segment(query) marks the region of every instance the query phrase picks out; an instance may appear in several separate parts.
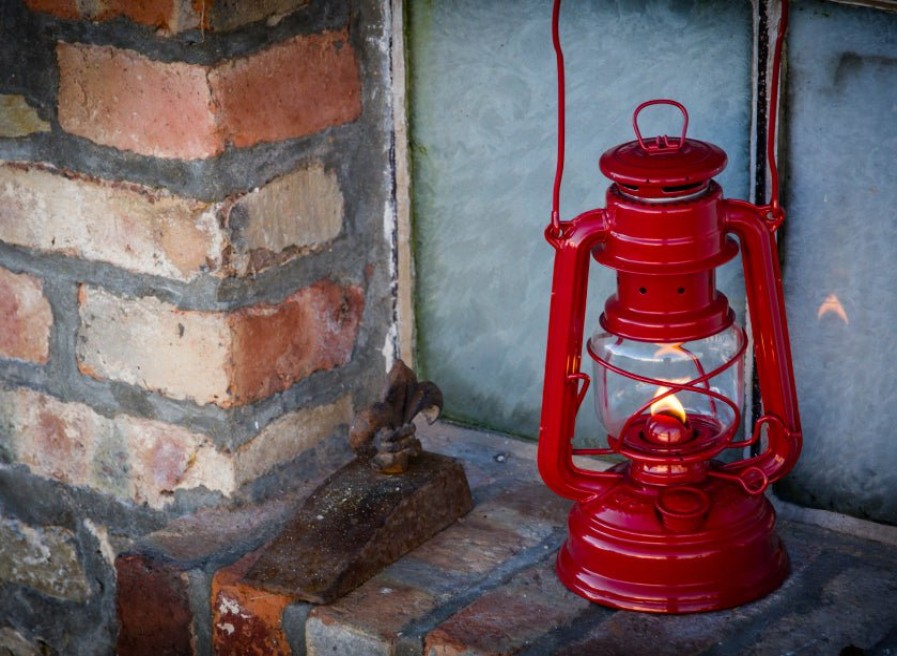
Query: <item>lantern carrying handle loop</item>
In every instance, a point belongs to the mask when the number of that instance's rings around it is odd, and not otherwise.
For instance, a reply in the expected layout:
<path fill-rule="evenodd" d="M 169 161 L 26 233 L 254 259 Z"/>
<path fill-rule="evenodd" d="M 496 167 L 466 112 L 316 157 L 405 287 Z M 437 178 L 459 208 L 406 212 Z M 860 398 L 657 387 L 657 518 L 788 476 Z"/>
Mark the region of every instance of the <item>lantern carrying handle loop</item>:
<path fill-rule="evenodd" d="M 640 147 L 649 154 L 672 152 L 680 149 L 684 144 L 689 121 L 687 110 L 681 103 L 670 99 L 654 99 L 642 103 L 635 109 L 632 119 L 633 128 Z M 650 106 L 662 104 L 673 106 L 679 109 L 683 117 L 683 124 L 680 136 L 675 140 L 666 135 L 656 137 L 652 139 L 644 140 L 638 125 L 638 117 L 642 110 Z"/>
<path fill-rule="evenodd" d="M 786 216 L 785 210 L 778 204 L 778 198 L 773 198 L 772 202 L 768 205 L 761 208 L 764 219 L 767 227 L 771 233 L 775 234 L 785 220 Z"/>
<path fill-rule="evenodd" d="M 760 467 L 752 466 L 742 470 L 737 474 L 733 474 L 711 469 L 706 473 L 710 477 L 730 481 L 739 484 L 744 490 L 748 494 L 752 496 L 758 496 L 764 493 L 769 484 L 769 479 L 766 473 Z"/>

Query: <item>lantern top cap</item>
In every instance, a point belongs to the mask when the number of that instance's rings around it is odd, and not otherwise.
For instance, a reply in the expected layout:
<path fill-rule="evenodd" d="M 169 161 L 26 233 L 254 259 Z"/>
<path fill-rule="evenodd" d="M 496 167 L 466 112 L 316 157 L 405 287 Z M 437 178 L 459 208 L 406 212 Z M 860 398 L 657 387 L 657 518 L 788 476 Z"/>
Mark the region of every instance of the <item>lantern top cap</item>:
<path fill-rule="evenodd" d="M 724 169 L 727 163 L 727 157 L 724 151 L 715 145 L 686 137 L 688 114 L 681 104 L 673 100 L 660 99 L 643 102 L 633 113 L 633 126 L 637 139 L 617 146 L 605 152 L 599 160 L 599 167 L 603 174 L 618 184 L 623 194 L 647 201 L 680 200 L 703 192 L 712 178 Z M 661 136 L 644 139 L 638 127 L 638 115 L 646 107 L 657 104 L 671 105 L 679 109 L 683 116 L 683 126 L 679 137 Z"/>

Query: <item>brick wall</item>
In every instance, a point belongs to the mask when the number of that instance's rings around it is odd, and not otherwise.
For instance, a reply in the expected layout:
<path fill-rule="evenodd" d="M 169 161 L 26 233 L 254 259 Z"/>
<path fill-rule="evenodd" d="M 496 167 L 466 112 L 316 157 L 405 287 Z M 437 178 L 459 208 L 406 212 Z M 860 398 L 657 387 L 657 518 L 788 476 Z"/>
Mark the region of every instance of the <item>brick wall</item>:
<path fill-rule="evenodd" d="M 348 457 L 344 433 L 355 409 L 376 395 L 393 348 L 392 248 L 383 225 L 392 213 L 387 10 L 376 0 L 140 1 L 13 0 L 0 5 L 0 631 L 50 653 L 107 653 L 116 642 L 115 589 L 142 586 L 127 565 L 128 581 L 117 581 L 114 561 L 145 535 L 184 515 L 261 503 L 327 473 Z"/>

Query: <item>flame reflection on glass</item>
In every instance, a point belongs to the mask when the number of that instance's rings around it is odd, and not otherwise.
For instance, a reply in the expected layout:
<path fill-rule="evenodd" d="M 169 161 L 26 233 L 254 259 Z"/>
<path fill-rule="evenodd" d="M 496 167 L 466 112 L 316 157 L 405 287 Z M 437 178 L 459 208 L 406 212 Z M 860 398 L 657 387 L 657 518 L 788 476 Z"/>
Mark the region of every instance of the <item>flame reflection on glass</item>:
<path fill-rule="evenodd" d="M 653 357 L 659 358 L 665 355 L 680 357 L 687 355 L 682 349 L 682 342 L 678 343 L 661 343 L 657 345 L 657 349 Z"/>
<path fill-rule="evenodd" d="M 833 314 L 843 321 L 845 325 L 849 325 L 849 319 L 847 313 L 838 297 L 833 293 L 828 295 L 819 307 L 817 311 L 817 319 L 821 319 L 828 314 Z"/>

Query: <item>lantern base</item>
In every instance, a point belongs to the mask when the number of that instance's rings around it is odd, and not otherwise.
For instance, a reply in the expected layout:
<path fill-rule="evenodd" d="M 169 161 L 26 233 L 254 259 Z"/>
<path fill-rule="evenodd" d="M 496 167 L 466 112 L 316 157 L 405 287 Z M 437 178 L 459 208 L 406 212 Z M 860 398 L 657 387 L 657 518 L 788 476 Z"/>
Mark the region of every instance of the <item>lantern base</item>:
<path fill-rule="evenodd" d="M 601 496 L 574 505 L 569 520 L 569 536 L 558 555 L 557 570 L 560 580 L 572 591 L 593 602 L 620 609 L 661 613 L 690 613 L 727 609 L 762 597 L 779 587 L 789 574 L 789 560 L 783 544 L 774 529 L 776 514 L 765 496 L 750 496 L 737 484 L 712 478 L 694 486 L 645 486 L 627 478 Z M 628 463 L 616 467 L 627 470 Z"/>

